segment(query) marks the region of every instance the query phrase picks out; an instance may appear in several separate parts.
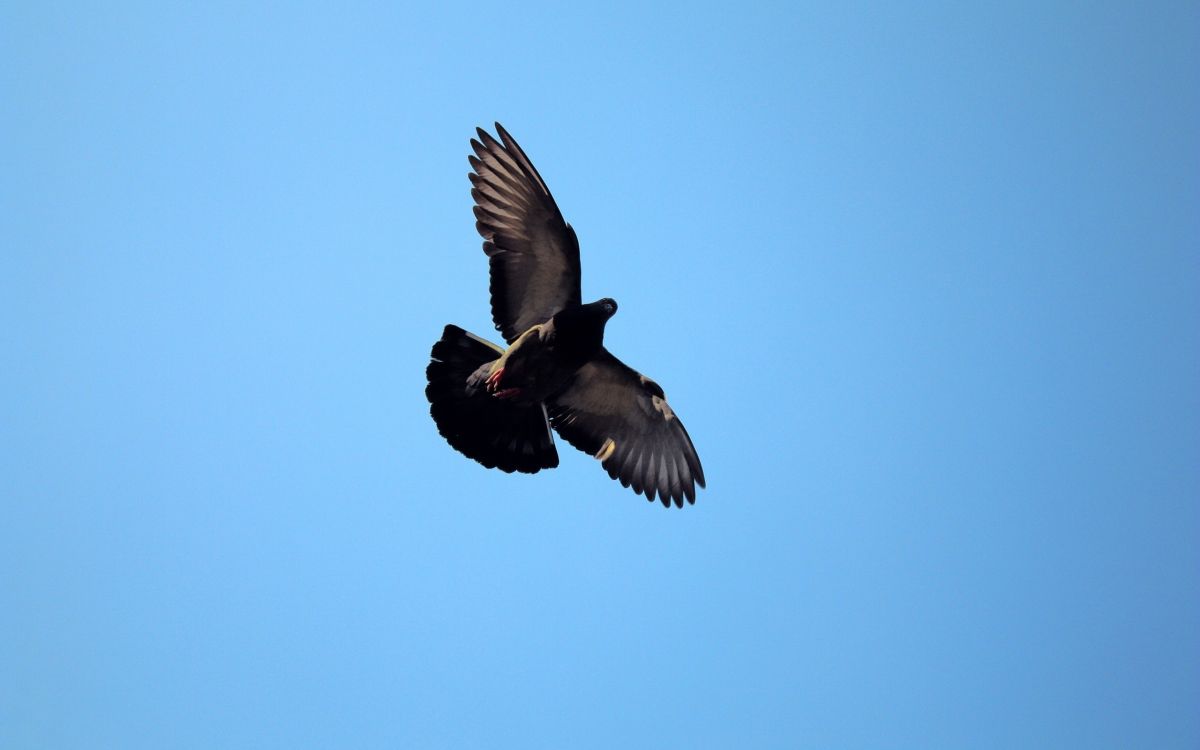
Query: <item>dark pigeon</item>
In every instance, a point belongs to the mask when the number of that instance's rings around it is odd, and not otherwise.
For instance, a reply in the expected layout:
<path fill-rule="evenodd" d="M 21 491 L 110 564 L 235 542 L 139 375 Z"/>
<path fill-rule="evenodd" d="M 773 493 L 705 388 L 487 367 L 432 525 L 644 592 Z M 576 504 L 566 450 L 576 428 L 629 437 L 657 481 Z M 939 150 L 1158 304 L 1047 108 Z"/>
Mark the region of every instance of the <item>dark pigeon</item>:
<path fill-rule="evenodd" d="M 488 468 L 532 473 L 559 465 L 551 427 L 573 446 L 596 457 L 611 477 L 653 501 L 657 496 L 665 506 L 695 502 L 695 486 L 705 487 L 703 469 L 691 440 L 658 384 L 624 364 L 603 347 L 604 328 L 618 307 L 610 298 L 582 305 L 579 248 L 574 230 L 566 223 L 544 181 L 515 140 L 497 123 L 498 140 L 480 128 L 470 158 L 474 212 L 490 267 L 492 319 L 508 345 L 507 350 L 450 324 L 432 349 L 426 392 L 439 433 L 457 450 Z"/>

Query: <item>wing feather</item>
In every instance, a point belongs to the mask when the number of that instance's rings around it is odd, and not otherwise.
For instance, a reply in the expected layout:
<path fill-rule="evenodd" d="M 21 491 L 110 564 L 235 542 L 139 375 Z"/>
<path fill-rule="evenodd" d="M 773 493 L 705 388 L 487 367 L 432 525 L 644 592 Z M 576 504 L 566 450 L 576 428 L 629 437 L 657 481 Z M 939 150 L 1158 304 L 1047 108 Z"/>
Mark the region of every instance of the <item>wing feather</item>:
<path fill-rule="evenodd" d="M 662 388 L 622 363 L 604 348 L 600 353 L 580 369 L 566 389 L 546 403 L 551 426 L 571 445 L 587 453 L 603 456 L 602 464 L 610 476 L 652 501 L 657 496 L 664 505 L 695 503 L 695 485 L 706 486 L 701 463 L 686 429 L 667 403 Z M 602 452 L 610 439 L 616 444 L 606 457 Z"/>
<path fill-rule="evenodd" d="M 478 129 L 478 138 L 471 141 L 474 153 L 467 158 L 474 172 L 469 174 L 477 230 L 484 240 L 483 247 L 490 260 L 492 313 L 495 326 L 509 343 L 534 325 L 543 322 L 565 307 L 581 302 L 579 250 L 574 230 L 565 221 L 545 183 L 516 141 L 497 123 L 498 140 L 485 130 Z"/>

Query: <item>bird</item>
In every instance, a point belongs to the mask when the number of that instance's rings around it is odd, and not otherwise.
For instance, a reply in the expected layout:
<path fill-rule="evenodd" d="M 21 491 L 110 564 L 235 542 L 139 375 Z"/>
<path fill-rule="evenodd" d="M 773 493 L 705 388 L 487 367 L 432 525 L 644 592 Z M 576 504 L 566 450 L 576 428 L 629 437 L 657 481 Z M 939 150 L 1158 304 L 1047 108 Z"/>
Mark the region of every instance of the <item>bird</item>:
<path fill-rule="evenodd" d="M 513 137 L 497 121 L 494 136 L 480 127 L 471 142 L 470 179 L 476 224 L 489 265 L 492 318 L 508 346 L 500 346 L 450 323 L 432 348 L 425 391 L 438 432 L 456 450 L 486 467 L 531 474 L 560 464 L 552 430 L 572 446 L 595 457 L 610 477 L 652 502 L 657 498 L 666 507 L 695 503 L 697 486 L 705 488 L 704 472 L 693 442 L 659 384 L 620 361 L 604 345 L 604 329 L 619 307 L 612 297 L 582 304 L 579 246 L 574 228 L 566 222 L 540 174 Z"/>

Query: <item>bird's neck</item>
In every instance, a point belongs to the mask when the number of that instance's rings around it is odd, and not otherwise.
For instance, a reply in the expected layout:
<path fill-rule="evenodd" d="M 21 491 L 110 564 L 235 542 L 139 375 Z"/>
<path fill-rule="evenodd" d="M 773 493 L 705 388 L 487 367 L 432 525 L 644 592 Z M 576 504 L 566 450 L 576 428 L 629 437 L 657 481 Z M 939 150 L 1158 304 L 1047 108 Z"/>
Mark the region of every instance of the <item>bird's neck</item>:
<path fill-rule="evenodd" d="M 603 346 L 604 321 L 596 319 L 577 308 L 561 312 L 552 319 L 553 331 L 552 344 L 558 356 L 565 361 L 569 361 L 580 366 L 594 356 Z"/>

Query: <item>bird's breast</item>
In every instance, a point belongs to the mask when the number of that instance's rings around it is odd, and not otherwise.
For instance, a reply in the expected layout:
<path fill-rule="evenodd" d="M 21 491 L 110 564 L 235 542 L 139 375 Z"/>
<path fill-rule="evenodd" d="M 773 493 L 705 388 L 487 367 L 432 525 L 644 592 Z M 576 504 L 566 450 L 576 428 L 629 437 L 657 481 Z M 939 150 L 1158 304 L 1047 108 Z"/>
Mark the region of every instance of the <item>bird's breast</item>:
<path fill-rule="evenodd" d="M 542 402 L 563 389 L 583 363 L 573 356 L 545 340 L 535 337 L 530 337 L 513 346 L 505 355 L 503 387 L 521 389 L 520 401 Z"/>

